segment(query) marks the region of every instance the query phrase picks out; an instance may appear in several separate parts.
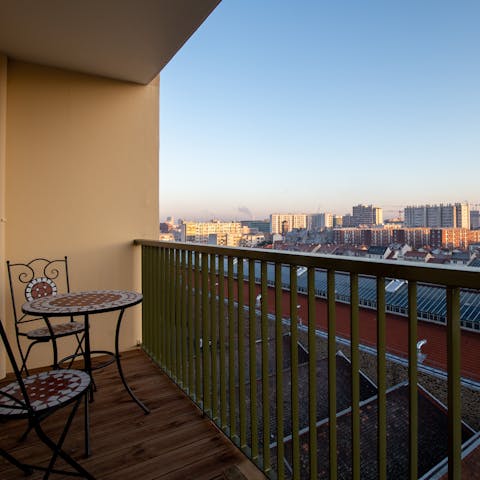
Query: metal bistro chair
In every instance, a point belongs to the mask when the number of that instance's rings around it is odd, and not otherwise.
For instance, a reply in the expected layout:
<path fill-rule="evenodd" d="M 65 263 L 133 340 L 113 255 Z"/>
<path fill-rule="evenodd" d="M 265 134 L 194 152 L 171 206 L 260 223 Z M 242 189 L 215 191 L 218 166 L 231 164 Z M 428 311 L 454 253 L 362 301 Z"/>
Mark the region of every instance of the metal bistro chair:
<path fill-rule="evenodd" d="M 77 322 L 71 316 L 70 321 L 62 323 L 52 323 L 48 318 L 32 317 L 22 313 L 21 308 L 23 303 L 45 296 L 58 294 L 59 286 L 68 293 L 70 289 L 67 256 L 63 259 L 51 260 L 43 258 L 37 258 L 27 263 L 13 263 L 7 261 L 8 272 L 12 303 L 15 322 L 16 337 L 22 363 L 20 372 L 25 371 L 28 375 L 27 361 L 33 346 L 40 343 L 52 342 L 53 352 L 53 368 L 58 368 L 60 364 L 70 360 L 70 365 L 76 357 L 84 355 L 82 345 L 85 327 L 83 323 Z M 75 335 L 77 342 L 76 352 L 58 361 L 57 338 Z M 31 341 L 25 351 L 21 341 L 22 338 Z"/>
<path fill-rule="evenodd" d="M 24 418 L 28 420 L 29 428 L 35 430 L 40 440 L 53 452 L 47 466 L 34 465 L 23 463 L 0 447 L 0 455 L 27 475 L 36 470 L 45 471 L 43 479 L 47 479 L 51 473 L 61 474 L 67 476 L 76 476 L 94 480 L 94 477 L 62 449 L 63 444 L 82 399 L 85 404 L 85 454 L 89 455 L 89 416 L 87 395 L 90 385 L 90 376 L 83 371 L 63 369 L 39 373 L 23 378 L 16 362 L 3 325 L 0 319 L 0 335 L 15 374 L 16 381 L 0 388 L 0 421 Z M 44 431 L 41 426 L 41 422 L 47 417 L 69 404 L 74 405 L 66 421 L 58 442 L 54 442 Z M 59 457 L 72 467 L 74 471 L 59 470 L 54 468 Z"/>

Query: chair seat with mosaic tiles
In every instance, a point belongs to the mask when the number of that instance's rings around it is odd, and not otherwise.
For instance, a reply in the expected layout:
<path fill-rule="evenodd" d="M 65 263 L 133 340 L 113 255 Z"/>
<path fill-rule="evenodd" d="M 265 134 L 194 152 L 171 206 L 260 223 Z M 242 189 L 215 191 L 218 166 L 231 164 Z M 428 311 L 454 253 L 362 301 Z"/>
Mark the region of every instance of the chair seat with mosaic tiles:
<path fill-rule="evenodd" d="M 82 333 L 85 329 L 84 324 L 79 322 L 73 321 L 63 323 L 59 324 L 51 324 L 52 329 L 55 337 L 61 337 L 71 335 L 77 333 Z M 44 340 L 47 341 L 51 339 L 50 331 L 46 326 L 31 330 L 26 333 L 27 338 L 34 340 L 40 341 Z"/>
<path fill-rule="evenodd" d="M 65 370 L 48 371 L 28 376 L 23 380 L 32 409 L 36 414 L 62 406 L 76 399 L 83 394 L 90 384 L 90 376 L 86 373 L 82 371 L 65 369 Z M 24 397 L 18 382 L 13 382 L 0 389 L 0 416 L 17 416 L 22 417 L 28 415 Z"/>

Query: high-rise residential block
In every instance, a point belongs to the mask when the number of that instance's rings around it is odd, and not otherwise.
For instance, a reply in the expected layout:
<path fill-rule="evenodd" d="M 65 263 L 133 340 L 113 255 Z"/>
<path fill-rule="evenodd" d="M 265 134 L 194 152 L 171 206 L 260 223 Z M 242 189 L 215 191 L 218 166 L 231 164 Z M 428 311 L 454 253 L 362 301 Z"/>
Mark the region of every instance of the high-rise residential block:
<path fill-rule="evenodd" d="M 361 204 L 352 207 L 353 226 L 358 226 L 362 225 L 368 226 L 379 225 L 383 223 L 383 212 L 382 208 L 371 205 L 362 205 Z"/>
<path fill-rule="evenodd" d="M 439 248 L 443 247 L 450 248 L 467 248 L 470 242 L 471 237 L 470 234 L 470 230 L 463 228 L 440 228 L 436 229 L 430 229 L 430 246 L 434 248 Z"/>
<path fill-rule="evenodd" d="M 343 225 L 343 217 L 340 215 L 334 215 L 333 218 L 333 227 L 342 227 Z"/>
<path fill-rule="evenodd" d="M 318 213 L 309 215 L 309 224 L 307 228 L 312 229 L 333 228 L 333 215 L 330 213 Z"/>
<path fill-rule="evenodd" d="M 480 229 L 480 211 L 478 210 L 472 210 L 470 213 L 470 227 L 472 230 L 475 229 Z"/>
<path fill-rule="evenodd" d="M 456 228 L 463 228 L 470 229 L 470 209 L 468 203 L 456 203 Z"/>
<path fill-rule="evenodd" d="M 466 203 L 457 203 L 453 204 L 428 205 L 412 206 L 408 206 L 404 209 L 405 227 L 411 227 L 449 228 L 470 228 L 470 220 L 469 205 Z"/>
<path fill-rule="evenodd" d="M 418 207 L 416 206 L 409 206 L 404 209 L 404 223 L 406 227 L 416 228 L 417 227 L 425 227 L 427 224 L 426 208 L 423 206 Z"/>
<path fill-rule="evenodd" d="M 355 227 L 354 226 L 354 220 L 352 215 L 350 214 L 346 214 L 342 216 L 342 218 L 341 225 L 337 225 L 337 226 L 341 226 L 345 228 Z"/>
<path fill-rule="evenodd" d="M 406 244 L 414 248 L 420 248 L 429 245 L 430 241 L 430 229 L 425 227 L 411 227 L 413 228 L 408 228 L 392 229 L 392 242 L 399 244 Z"/>
<path fill-rule="evenodd" d="M 259 232 L 266 233 L 270 233 L 270 221 L 268 220 L 242 220 L 244 221 L 240 221 L 240 222 L 243 227 L 247 227 L 251 230 L 256 230 Z"/>
<path fill-rule="evenodd" d="M 189 242 L 209 244 L 233 246 L 238 246 L 242 237 L 242 225 L 238 222 L 222 222 L 218 221 L 204 222 L 186 222 L 184 221 L 181 226 L 181 242 Z"/>
<path fill-rule="evenodd" d="M 299 214 L 270 214 L 270 232 L 273 234 L 282 234 L 282 235 L 295 229 L 306 229 L 308 224 L 307 220 L 309 215 L 301 213 Z"/>

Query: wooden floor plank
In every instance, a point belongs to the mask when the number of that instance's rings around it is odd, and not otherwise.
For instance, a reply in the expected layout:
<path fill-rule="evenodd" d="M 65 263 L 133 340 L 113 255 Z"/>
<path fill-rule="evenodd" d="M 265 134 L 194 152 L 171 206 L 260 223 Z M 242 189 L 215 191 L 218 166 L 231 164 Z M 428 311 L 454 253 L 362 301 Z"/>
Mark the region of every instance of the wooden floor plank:
<path fill-rule="evenodd" d="M 210 422 L 172 381 L 139 350 L 123 355 L 122 364 L 131 387 L 139 398 L 152 410 L 148 416 L 133 402 L 123 388 L 114 365 L 98 371 L 94 376 L 97 387 L 94 402 L 90 404 L 91 422 L 90 434 L 92 455 L 86 459 L 83 455 L 83 405 L 79 410 L 65 444 L 65 450 L 77 460 L 99 480 L 122 480 L 127 478 L 147 480 L 198 479 L 220 479 L 229 478 L 228 471 L 249 471 L 248 478 L 259 479 L 265 478 L 225 436 Z M 24 420 L 0 424 L 0 446 L 21 460 L 46 465 L 51 454 L 31 432 L 24 443 L 17 441 L 25 428 Z M 47 419 L 43 425 L 48 434 L 56 437 L 64 424 L 67 412 L 59 412 Z M 21 472 L 4 460 L 0 458 L 0 478 L 6 480 L 25 478 Z M 36 472 L 28 479 L 35 480 L 42 478 L 42 472 Z M 59 468 L 66 468 L 60 461 Z"/>

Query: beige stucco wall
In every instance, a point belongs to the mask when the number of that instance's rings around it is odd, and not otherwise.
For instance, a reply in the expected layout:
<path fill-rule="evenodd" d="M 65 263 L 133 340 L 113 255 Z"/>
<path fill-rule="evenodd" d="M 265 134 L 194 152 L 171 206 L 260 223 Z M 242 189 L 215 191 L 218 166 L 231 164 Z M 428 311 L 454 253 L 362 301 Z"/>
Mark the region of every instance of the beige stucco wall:
<path fill-rule="evenodd" d="M 57 257 L 68 255 L 72 290 L 103 289 L 140 289 L 138 253 L 132 245 L 133 238 L 158 238 L 158 165 L 159 79 L 146 86 L 141 86 L 9 60 L 7 73 L 6 148 L 6 258 L 15 261 L 26 261 L 38 256 Z M 115 320 L 109 315 L 92 317 L 91 335 L 93 349 L 112 349 Z M 125 349 L 134 346 L 141 337 L 140 306 L 127 311 L 122 328 L 121 347 Z M 37 366 L 51 363 L 51 348 L 42 346 L 36 349 L 34 361 Z M 11 305 L 7 300 L 7 322 L 12 332 Z"/>
<path fill-rule="evenodd" d="M 0 320 L 5 323 L 5 289 L 3 288 L 5 275 L 5 264 L 4 260 L 5 252 L 5 218 L 6 214 L 5 209 L 5 177 L 6 155 L 6 99 L 7 77 L 7 60 L 6 56 L 0 53 Z M 5 354 L 0 341 L 0 379 L 5 375 Z"/>

